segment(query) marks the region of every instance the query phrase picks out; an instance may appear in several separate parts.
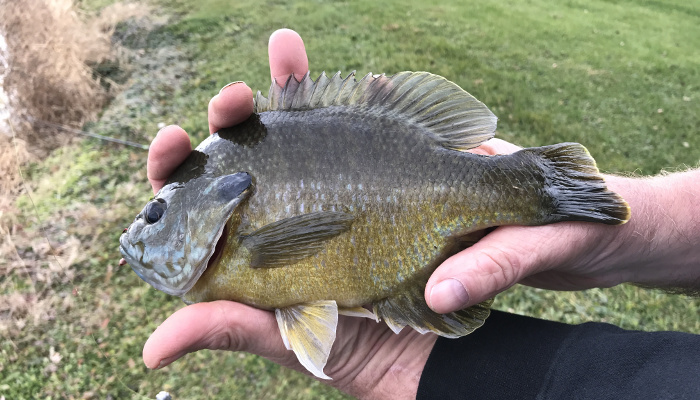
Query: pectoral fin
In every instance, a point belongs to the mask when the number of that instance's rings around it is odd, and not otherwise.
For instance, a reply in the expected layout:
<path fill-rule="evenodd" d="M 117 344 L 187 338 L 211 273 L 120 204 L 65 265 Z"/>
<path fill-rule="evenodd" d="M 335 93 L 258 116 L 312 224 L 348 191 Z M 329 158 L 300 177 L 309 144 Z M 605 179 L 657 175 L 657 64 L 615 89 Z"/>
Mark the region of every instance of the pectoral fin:
<path fill-rule="evenodd" d="M 283 341 L 287 349 L 293 350 L 301 364 L 317 377 L 324 379 L 332 379 L 323 373 L 331 348 L 335 340 L 338 320 L 338 308 L 335 301 L 330 301 L 319 301 L 297 305 L 275 310 L 275 314 Z"/>
<path fill-rule="evenodd" d="M 315 254 L 322 249 L 326 241 L 335 237 L 349 229 L 353 221 L 353 215 L 343 212 L 332 212 L 328 211 L 305 214 L 285 219 L 266 225 L 249 235 L 242 237 L 242 245 L 248 248 L 252 255 L 251 267 L 256 268 L 282 267 L 290 265 Z"/>

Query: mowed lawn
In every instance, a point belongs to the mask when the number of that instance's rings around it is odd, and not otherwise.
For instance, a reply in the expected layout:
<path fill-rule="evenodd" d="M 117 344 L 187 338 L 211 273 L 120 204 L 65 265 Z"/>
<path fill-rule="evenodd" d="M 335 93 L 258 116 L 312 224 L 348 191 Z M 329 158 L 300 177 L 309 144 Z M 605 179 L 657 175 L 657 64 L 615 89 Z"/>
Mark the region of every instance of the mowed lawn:
<path fill-rule="evenodd" d="M 141 51 L 141 58 L 124 93 L 89 130 L 147 144 L 163 122 L 180 124 L 192 135 L 195 144 L 207 136 L 206 110 L 208 101 L 223 85 L 239 79 L 265 94 L 270 84 L 266 47 L 269 34 L 282 26 L 297 30 L 306 42 L 312 77 L 325 72 L 392 73 L 405 70 L 427 70 L 454 81 L 489 106 L 499 118 L 498 137 L 523 146 L 537 146 L 572 140 L 584 144 L 606 173 L 649 175 L 697 166 L 700 160 L 700 3 L 688 1 L 527 1 L 506 3 L 493 1 L 446 1 L 434 6 L 418 0 L 354 1 L 278 1 L 179 0 L 154 2 L 168 22 L 141 36 L 129 36 L 126 45 Z M 244 398 L 294 399 L 309 398 L 344 398 L 342 394 L 298 373 L 284 369 L 256 356 L 205 351 L 190 355 L 160 371 L 147 371 L 141 360 L 141 349 L 152 330 L 183 303 L 151 288 L 127 268 L 118 268 L 118 236 L 151 194 L 145 175 L 145 151 L 90 140 L 62 149 L 25 172 L 26 181 L 33 187 L 32 203 L 26 196 L 18 200 L 26 230 L 54 226 L 45 233 L 50 241 L 60 242 L 66 235 L 80 239 L 80 256 L 74 264 L 56 272 L 57 279 L 37 282 L 22 276 L 4 277 L 3 295 L 40 293 L 59 306 L 48 319 L 28 319 L 10 329 L 1 344 L 0 394 L 6 398 L 153 398 L 161 390 L 169 390 L 175 399 Z M 700 331 L 700 300 L 631 286 L 562 294 L 518 286 L 496 297 L 494 308 L 565 322 L 605 321 L 630 329 Z M 82 0 L 82 6 L 94 12 L 111 0 Z"/>

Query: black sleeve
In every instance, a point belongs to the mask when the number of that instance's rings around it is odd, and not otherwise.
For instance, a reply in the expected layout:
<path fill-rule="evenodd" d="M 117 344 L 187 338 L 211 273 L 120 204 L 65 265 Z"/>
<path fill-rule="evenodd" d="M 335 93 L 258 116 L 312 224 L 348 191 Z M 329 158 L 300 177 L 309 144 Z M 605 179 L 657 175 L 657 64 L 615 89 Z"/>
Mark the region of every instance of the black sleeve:
<path fill-rule="evenodd" d="M 671 399 L 700 399 L 700 336 L 681 332 L 651 332 L 629 331 L 605 323 L 590 323 L 571 325 L 494 311 L 486 323 L 472 334 L 458 339 L 439 338 L 433 348 L 421 377 L 417 395 L 418 399 Z"/>

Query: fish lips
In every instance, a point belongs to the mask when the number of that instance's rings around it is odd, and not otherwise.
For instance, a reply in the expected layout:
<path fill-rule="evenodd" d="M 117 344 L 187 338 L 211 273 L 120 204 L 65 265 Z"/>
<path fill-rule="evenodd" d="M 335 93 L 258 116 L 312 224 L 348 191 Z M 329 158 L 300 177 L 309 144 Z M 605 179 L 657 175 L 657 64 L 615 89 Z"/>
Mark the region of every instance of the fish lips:
<path fill-rule="evenodd" d="M 221 240 L 227 223 L 240 204 L 250 196 L 254 185 L 251 176 L 243 171 L 235 174 L 218 177 L 207 184 L 205 189 L 189 191 L 193 195 L 180 200 L 183 204 L 197 205 L 177 214 L 173 213 L 173 205 L 169 207 L 170 215 L 165 215 L 162 222 L 163 227 L 155 227 L 144 222 L 143 218 L 137 218 L 132 225 L 120 236 L 120 252 L 138 276 L 155 288 L 168 294 L 181 297 L 192 288 L 205 271 Z M 167 225 L 171 226 L 170 230 L 163 229 Z"/>

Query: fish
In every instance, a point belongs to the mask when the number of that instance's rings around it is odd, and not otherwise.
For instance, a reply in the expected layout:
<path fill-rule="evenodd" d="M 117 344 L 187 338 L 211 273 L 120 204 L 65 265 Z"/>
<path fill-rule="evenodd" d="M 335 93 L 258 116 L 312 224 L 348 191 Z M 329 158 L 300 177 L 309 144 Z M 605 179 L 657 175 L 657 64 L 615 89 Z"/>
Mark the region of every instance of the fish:
<path fill-rule="evenodd" d="M 582 221 L 615 225 L 629 221 L 631 209 L 621 196 L 609 190 L 592 157 L 581 143 L 564 143 L 524 149 L 512 154 L 485 156 L 468 152 L 494 136 L 498 120 L 488 107 L 448 79 L 426 72 L 405 72 L 389 76 L 368 74 L 358 80 L 353 72 L 344 78 L 339 74 L 311 79 L 308 73 L 299 81 L 291 77 L 282 85 L 273 81 L 267 98 L 258 92 L 255 98 L 255 112 L 244 123 L 215 132 L 195 149 L 120 237 L 120 252 L 138 276 L 158 290 L 182 298 L 186 304 L 227 299 L 274 312 L 284 344 L 315 377 L 330 379 L 323 371 L 335 338 L 339 314 L 384 321 L 396 334 L 407 326 L 421 333 L 431 332 L 451 339 L 466 335 L 485 324 L 493 299 L 456 312 L 438 315 L 427 306 L 423 293 L 429 276 L 444 260 L 478 241 L 486 228 L 505 225 L 541 225 L 566 221 Z"/>

